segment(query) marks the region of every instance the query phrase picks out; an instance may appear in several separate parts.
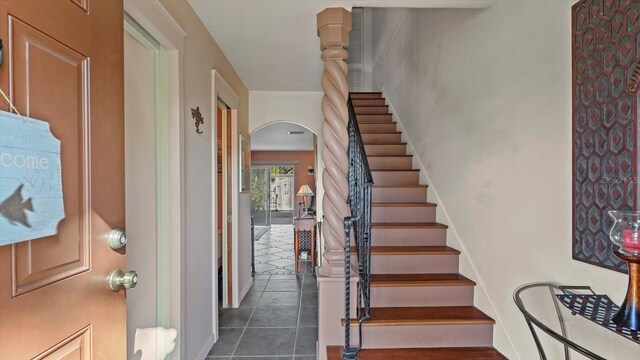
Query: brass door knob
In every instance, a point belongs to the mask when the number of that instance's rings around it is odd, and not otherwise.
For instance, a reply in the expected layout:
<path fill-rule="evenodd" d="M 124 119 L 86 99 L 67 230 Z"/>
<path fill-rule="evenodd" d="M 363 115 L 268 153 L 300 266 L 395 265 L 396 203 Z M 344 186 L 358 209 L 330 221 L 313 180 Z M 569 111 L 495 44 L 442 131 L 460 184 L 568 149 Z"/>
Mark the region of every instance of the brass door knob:
<path fill-rule="evenodd" d="M 124 288 L 128 289 L 136 287 L 139 280 L 138 274 L 133 269 L 125 273 L 121 270 L 117 270 L 109 275 L 108 280 L 107 278 L 109 287 L 112 291 L 116 292 Z"/>

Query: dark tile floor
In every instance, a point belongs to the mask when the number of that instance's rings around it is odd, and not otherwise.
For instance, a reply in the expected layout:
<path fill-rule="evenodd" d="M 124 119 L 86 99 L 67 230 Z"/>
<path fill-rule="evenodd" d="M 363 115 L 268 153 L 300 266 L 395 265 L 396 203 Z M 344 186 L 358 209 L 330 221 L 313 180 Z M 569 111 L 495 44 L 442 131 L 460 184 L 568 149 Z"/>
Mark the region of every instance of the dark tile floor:
<path fill-rule="evenodd" d="M 315 273 L 304 272 L 299 275 L 255 275 L 253 286 L 238 309 L 220 309 L 219 314 L 219 326 L 220 336 L 218 341 L 209 352 L 207 359 L 228 360 L 307 360 L 316 359 L 316 347 L 318 326 L 317 309 L 317 287 Z"/>

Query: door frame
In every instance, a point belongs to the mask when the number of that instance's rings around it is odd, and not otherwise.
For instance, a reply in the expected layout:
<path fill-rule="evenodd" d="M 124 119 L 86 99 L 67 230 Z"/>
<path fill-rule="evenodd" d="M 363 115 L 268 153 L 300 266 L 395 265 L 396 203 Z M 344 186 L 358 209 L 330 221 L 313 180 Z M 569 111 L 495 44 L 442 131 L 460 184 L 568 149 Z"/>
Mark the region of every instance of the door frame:
<path fill-rule="evenodd" d="M 223 111 L 223 117 L 229 111 L 231 115 L 231 168 L 232 192 L 231 196 L 232 214 L 232 230 L 231 234 L 232 244 L 231 249 L 228 249 L 227 242 L 223 240 L 221 257 L 223 264 L 223 307 L 239 307 L 238 272 L 238 238 L 239 178 L 239 142 L 238 119 L 239 97 L 218 71 L 213 69 L 211 73 L 212 88 L 211 95 L 211 111 L 213 122 L 211 139 L 212 179 L 212 197 L 211 201 L 212 207 L 212 257 L 216 262 L 218 258 L 218 248 L 216 239 L 218 226 L 217 191 L 217 151 L 216 145 L 217 131 L 215 124 L 217 124 L 217 116 L 218 98 L 228 106 L 228 111 Z M 212 297 L 213 317 L 212 322 L 215 326 L 215 340 L 219 339 L 218 320 L 218 311 L 217 300 L 218 284 L 217 267 L 212 266 Z M 229 304 L 227 291 L 228 287 L 227 275 L 229 271 L 227 257 L 227 252 L 231 250 L 232 296 L 233 303 Z"/>
<path fill-rule="evenodd" d="M 184 220 L 184 153 L 183 106 L 184 102 L 183 83 L 183 63 L 182 58 L 186 34 L 158 0 L 124 0 L 124 11 L 167 50 L 168 92 L 165 96 L 168 100 L 168 107 L 165 132 L 168 141 L 165 145 L 167 161 L 162 164 L 167 167 L 168 176 L 164 179 L 166 182 L 163 187 L 167 193 L 163 217 L 167 217 L 166 233 L 159 244 L 158 258 L 161 274 L 169 274 L 159 284 L 160 292 L 158 308 L 158 326 L 174 328 L 178 331 L 175 348 L 170 357 L 179 359 L 185 356 L 183 326 L 185 311 L 184 284 L 186 284 L 184 265 L 184 252 L 185 230 L 183 226 Z"/>

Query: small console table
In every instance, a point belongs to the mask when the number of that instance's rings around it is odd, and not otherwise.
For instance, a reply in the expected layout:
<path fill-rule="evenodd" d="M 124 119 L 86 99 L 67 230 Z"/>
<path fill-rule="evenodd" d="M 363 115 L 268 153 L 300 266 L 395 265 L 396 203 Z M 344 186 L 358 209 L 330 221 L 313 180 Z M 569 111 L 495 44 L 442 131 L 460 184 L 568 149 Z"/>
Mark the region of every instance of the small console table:
<path fill-rule="evenodd" d="M 311 262 L 312 272 L 315 267 L 315 235 L 316 219 L 312 216 L 303 216 L 294 218 L 294 245 L 295 269 L 296 275 L 299 271 L 299 263 L 306 261 Z M 304 260 L 300 258 L 303 251 L 309 252 L 308 259 Z"/>
<path fill-rule="evenodd" d="M 608 296 L 595 294 L 589 286 L 562 286 L 552 283 L 534 283 L 519 287 L 514 294 L 514 300 L 517 306 L 524 316 L 537 348 L 541 359 L 559 359 L 560 354 L 552 354 L 552 346 L 544 342 L 535 329 L 540 330 L 559 342 L 565 359 L 569 360 L 572 352 L 578 353 L 590 359 L 599 360 L 630 358 L 636 358 L 640 348 L 640 338 L 638 332 L 617 325 L 610 320 L 619 307 L 611 301 Z"/>

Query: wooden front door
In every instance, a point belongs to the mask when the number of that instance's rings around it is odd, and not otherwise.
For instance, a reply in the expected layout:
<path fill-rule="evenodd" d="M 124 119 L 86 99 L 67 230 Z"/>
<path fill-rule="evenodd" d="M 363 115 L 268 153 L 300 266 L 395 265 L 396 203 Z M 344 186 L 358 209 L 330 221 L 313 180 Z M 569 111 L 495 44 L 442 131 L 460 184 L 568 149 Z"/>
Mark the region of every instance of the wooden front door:
<path fill-rule="evenodd" d="M 24 115 L 50 122 L 52 134 L 61 141 L 62 185 L 64 196 L 65 218 L 58 224 L 58 235 L 0 247 L 0 360 L 35 359 L 96 359 L 117 360 L 126 359 L 125 293 L 110 291 L 106 279 L 116 269 L 126 270 L 124 251 L 112 251 L 107 243 L 107 235 L 112 228 L 124 228 L 123 33 L 123 6 L 121 0 L 0 0 L 0 37 L 4 43 L 4 62 L 0 70 L 0 87 L 9 94 L 17 109 Z"/>

